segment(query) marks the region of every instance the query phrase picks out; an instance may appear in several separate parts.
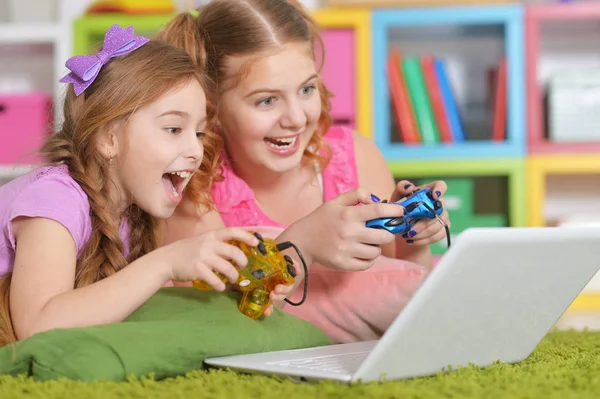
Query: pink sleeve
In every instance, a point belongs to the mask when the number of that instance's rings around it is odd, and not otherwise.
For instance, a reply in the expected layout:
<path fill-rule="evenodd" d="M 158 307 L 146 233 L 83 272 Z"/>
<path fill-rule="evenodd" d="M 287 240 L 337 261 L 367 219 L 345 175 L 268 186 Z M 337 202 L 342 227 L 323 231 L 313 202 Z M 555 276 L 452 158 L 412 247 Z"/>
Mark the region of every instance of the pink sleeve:
<path fill-rule="evenodd" d="M 75 243 L 78 255 L 89 237 L 91 230 L 91 222 L 89 214 L 90 207 L 87 197 L 79 185 L 67 175 L 57 174 L 48 174 L 31 183 L 17 196 L 11 206 L 7 223 L 7 233 L 12 249 L 16 250 L 16 245 L 12 230 L 12 221 L 19 217 L 41 217 L 51 219 L 60 223 L 69 231 Z"/>

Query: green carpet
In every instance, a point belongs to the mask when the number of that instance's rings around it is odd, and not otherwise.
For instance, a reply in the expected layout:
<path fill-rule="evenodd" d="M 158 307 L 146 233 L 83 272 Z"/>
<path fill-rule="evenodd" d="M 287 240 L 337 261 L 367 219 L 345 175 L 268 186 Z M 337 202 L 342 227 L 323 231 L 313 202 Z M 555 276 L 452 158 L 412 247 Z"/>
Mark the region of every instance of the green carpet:
<path fill-rule="evenodd" d="M 302 398 L 310 399 L 347 397 L 356 398 L 490 398 L 598 398 L 600 394 L 600 332 L 553 331 L 548 335 L 528 359 L 516 365 L 498 364 L 479 370 L 473 367 L 462 368 L 450 373 L 418 379 L 350 386 L 333 383 L 297 384 L 286 380 L 261 376 L 240 375 L 230 371 L 191 372 L 185 377 L 156 381 L 150 379 L 134 379 L 124 383 L 83 383 L 66 380 L 36 382 L 23 378 L 0 376 L 0 398 L 84 398 L 88 399 L 107 398 L 179 398 L 183 399 L 218 398 L 279 398 L 283 399 Z"/>

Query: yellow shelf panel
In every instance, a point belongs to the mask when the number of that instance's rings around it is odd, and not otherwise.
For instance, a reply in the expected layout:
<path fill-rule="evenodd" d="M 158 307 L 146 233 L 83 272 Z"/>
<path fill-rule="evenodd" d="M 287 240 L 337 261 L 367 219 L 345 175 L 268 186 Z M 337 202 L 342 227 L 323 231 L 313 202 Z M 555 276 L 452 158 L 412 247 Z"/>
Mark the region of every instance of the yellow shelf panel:
<path fill-rule="evenodd" d="M 370 10 L 358 8 L 348 9 L 327 8 L 315 10 L 311 13 L 321 28 L 354 28 L 356 77 L 356 102 L 355 107 L 357 116 L 356 123 L 356 130 L 369 138 L 373 138 L 372 125 L 372 89 L 371 78 L 372 74 L 371 53 L 371 21 Z"/>
<path fill-rule="evenodd" d="M 568 309 L 568 311 L 579 312 L 600 311 L 600 293 L 582 293 L 575 299 Z"/>
<path fill-rule="evenodd" d="M 528 158 L 529 162 L 529 166 L 544 174 L 571 174 L 600 173 L 600 154 L 562 154 L 560 155 L 530 155 Z"/>
<path fill-rule="evenodd" d="M 546 186 L 546 180 L 548 175 L 564 174 L 600 174 L 600 154 L 562 154 L 560 155 L 530 155 L 526 161 L 527 185 L 527 204 L 528 224 L 531 226 L 540 227 L 546 224 L 544 213 L 545 206 Z"/>

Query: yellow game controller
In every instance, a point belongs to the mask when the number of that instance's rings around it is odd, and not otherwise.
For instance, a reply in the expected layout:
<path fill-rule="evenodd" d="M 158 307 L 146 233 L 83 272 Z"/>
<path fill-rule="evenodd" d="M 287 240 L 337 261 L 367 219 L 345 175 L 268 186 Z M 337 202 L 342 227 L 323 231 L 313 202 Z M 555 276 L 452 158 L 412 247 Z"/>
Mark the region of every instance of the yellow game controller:
<path fill-rule="evenodd" d="M 257 232 L 252 233 L 259 239 L 259 243 L 256 247 L 252 247 L 243 242 L 235 240 L 229 241 L 229 243 L 240 248 L 248 258 L 248 265 L 241 270 L 233 261 L 232 264 L 239 269 L 239 276 L 237 282 L 229 282 L 227 278 L 219 272 L 215 273 L 225 284 L 230 283 L 242 293 L 242 297 L 238 307 L 241 313 L 253 319 L 257 319 L 261 317 L 271 304 L 270 293 L 278 284 L 290 285 L 295 283 L 296 271 L 293 265 L 293 260 L 287 255 L 283 255 L 281 251 L 293 246 L 302 261 L 305 270 L 304 293 L 303 299 L 298 303 L 294 303 L 286 299 L 287 303 L 298 307 L 305 301 L 307 288 L 307 267 L 301 254 L 295 245 L 289 242 L 277 243 L 272 239 L 264 238 Z M 212 286 L 201 280 L 193 280 L 192 285 L 199 290 L 212 290 Z"/>

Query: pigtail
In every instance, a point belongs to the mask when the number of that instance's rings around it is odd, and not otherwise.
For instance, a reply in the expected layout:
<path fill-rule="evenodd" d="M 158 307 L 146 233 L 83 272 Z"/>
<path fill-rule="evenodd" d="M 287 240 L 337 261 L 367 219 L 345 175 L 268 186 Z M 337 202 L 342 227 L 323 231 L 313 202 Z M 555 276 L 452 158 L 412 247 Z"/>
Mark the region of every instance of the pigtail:
<path fill-rule="evenodd" d="M 67 165 L 71 176 L 81 187 L 87 196 L 90 204 L 91 230 L 91 235 L 82 252 L 77 262 L 75 280 L 75 287 L 82 287 L 93 283 L 114 273 L 124 267 L 127 263 L 123 255 L 123 244 L 118 231 L 118 221 L 113 220 L 110 210 L 108 188 L 110 183 L 108 179 L 109 173 L 107 162 L 96 150 L 85 156 L 74 151 L 79 140 L 74 130 L 77 123 L 79 104 L 84 101 L 83 96 L 78 98 L 69 90 L 66 101 L 67 103 L 63 127 L 60 131 L 49 137 L 41 148 L 41 152 L 47 162 L 51 164 L 63 163 Z M 85 147 L 80 144 L 79 148 Z"/>
<path fill-rule="evenodd" d="M 184 12 L 179 14 L 155 34 L 154 39 L 164 41 L 176 47 L 186 51 L 196 66 L 201 70 L 206 70 L 207 66 L 204 32 L 200 28 L 197 23 L 197 17 L 188 12 Z"/>
<path fill-rule="evenodd" d="M 10 304 L 10 288 L 12 273 L 9 273 L 1 278 L 0 279 L 0 302 L 1 300 L 0 309 L 0 346 L 3 346 L 7 344 L 16 342 L 17 338 L 13 326 L 11 319 Z"/>
<path fill-rule="evenodd" d="M 130 232 L 129 238 L 130 244 L 130 251 L 126 262 L 129 263 L 157 248 L 159 240 L 157 233 L 157 221 L 147 213 L 136 205 L 131 205 L 126 212 L 127 220 Z"/>
<path fill-rule="evenodd" d="M 76 287 L 86 286 L 111 275 L 126 266 L 127 262 L 123 254 L 123 246 L 118 229 L 118 223 L 110 213 L 111 207 L 108 199 L 109 171 L 105 159 L 91 161 L 86 169 L 76 159 L 72 159 L 68 162 L 70 175 L 78 182 L 88 197 L 90 205 L 90 212 L 92 228 L 92 232 L 89 240 L 83 249 L 76 268 L 75 283 Z"/>

